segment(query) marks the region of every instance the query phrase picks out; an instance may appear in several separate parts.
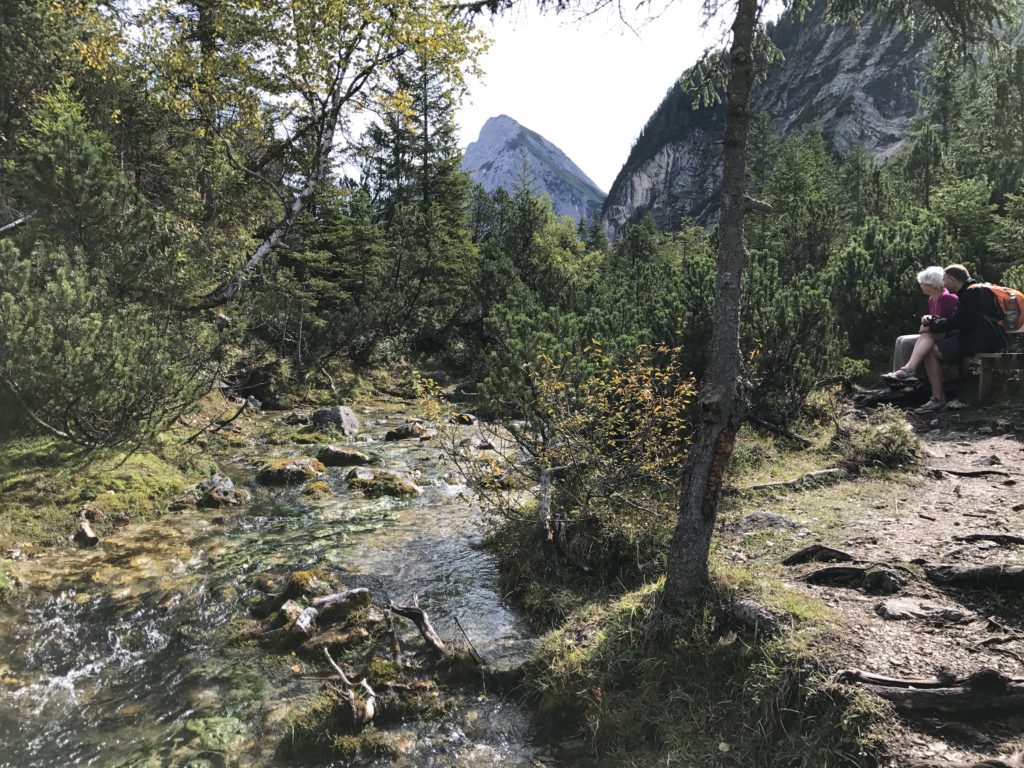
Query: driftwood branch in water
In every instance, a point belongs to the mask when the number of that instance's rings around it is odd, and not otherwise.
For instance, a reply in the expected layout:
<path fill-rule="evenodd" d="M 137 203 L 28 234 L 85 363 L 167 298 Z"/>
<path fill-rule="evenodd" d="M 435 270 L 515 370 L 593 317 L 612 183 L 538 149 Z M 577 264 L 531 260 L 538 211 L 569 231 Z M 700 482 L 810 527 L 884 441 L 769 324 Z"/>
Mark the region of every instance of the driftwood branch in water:
<path fill-rule="evenodd" d="M 360 587 L 316 598 L 311 601 L 311 605 L 319 612 L 318 620 L 324 625 L 344 619 L 354 611 L 362 607 L 368 606 L 371 601 L 370 591 L 366 588 Z"/>
<path fill-rule="evenodd" d="M 925 574 L 930 581 L 938 585 L 990 589 L 996 591 L 1024 591 L 1024 566 L 993 565 L 979 566 L 939 565 L 925 568 Z"/>
<path fill-rule="evenodd" d="M 733 495 L 769 490 L 794 490 L 804 488 L 826 480 L 839 479 L 846 476 L 846 471 L 841 468 L 829 468 L 810 472 L 792 480 L 768 483 L 741 488 L 728 488 L 722 492 Z"/>
<path fill-rule="evenodd" d="M 446 646 L 433 627 L 425 611 L 415 606 L 397 606 L 392 602 L 386 607 L 389 611 L 408 619 L 416 625 L 424 639 L 431 647 L 442 653 L 446 651 Z"/>
<path fill-rule="evenodd" d="M 370 722 L 376 716 L 376 694 L 365 678 L 357 684 L 352 681 L 330 655 L 329 651 L 325 646 L 323 650 L 326 659 L 343 683 L 342 695 L 348 702 L 353 726 L 360 727 Z M 356 689 L 361 689 L 362 695 L 356 695 Z"/>
<path fill-rule="evenodd" d="M 891 678 L 865 673 L 859 670 L 847 670 L 839 674 L 839 679 L 846 682 L 860 683 L 865 689 L 890 702 L 898 709 L 907 713 L 939 713 L 949 716 L 976 716 L 983 713 L 1008 716 L 1024 713 L 1024 679 L 1007 677 L 994 670 L 983 669 L 965 678 L 959 679 L 926 678 L 922 679 L 907 679 Z"/>
<path fill-rule="evenodd" d="M 482 667 L 487 666 L 487 663 L 483 656 L 478 652 L 468 634 L 462 624 L 457 615 L 454 617 L 456 623 L 467 643 L 471 654 L 475 661 Z"/>

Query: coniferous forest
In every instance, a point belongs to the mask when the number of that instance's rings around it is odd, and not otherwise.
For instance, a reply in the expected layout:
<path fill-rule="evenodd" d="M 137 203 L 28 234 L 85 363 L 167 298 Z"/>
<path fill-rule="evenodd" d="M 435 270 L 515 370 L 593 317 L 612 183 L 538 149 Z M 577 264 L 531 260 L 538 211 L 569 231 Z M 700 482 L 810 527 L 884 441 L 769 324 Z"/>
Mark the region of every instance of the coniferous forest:
<path fill-rule="evenodd" d="M 45 557 L 75 558 L 69 537 L 103 548 L 127 526 L 153 525 L 204 477 L 238 476 L 259 455 L 264 478 L 297 451 L 319 456 L 301 482 L 331 476 L 323 445 L 353 443 L 354 432 L 309 420 L 308 409 L 365 404 L 363 434 L 397 419 L 437 455 L 480 509 L 500 600 L 522 612 L 538 641 L 514 672 L 494 673 L 492 687 L 527 711 L 536 765 L 961 765 L 1020 748 L 1024 555 L 1019 548 L 1020 371 L 1000 371 L 993 404 L 916 422 L 894 407 L 854 407 L 890 364 L 894 338 L 915 331 L 926 306 L 915 276 L 928 265 L 964 264 L 977 279 L 1024 290 L 1024 51 L 1019 18 L 1008 17 L 997 39 L 971 49 L 941 40 L 932 46 L 918 112 L 898 154 L 883 160 L 860 148 L 837 157 L 820 131 L 780 138 L 765 115 L 754 115 L 746 145 L 746 190 L 769 207 L 747 215 L 739 331 L 745 423 L 728 466 L 707 602 L 699 615 L 669 616 L 657 608 L 689 445 L 701 421 L 700 394 L 710 359 L 720 228 L 684 220 L 667 232 L 640 214 L 613 243 L 601 221 L 558 217 L 527 183 L 488 194 L 461 171 L 455 114 L 485 43 L 472 10 L 429 0 L 107 2 L 4 0 L 0 4 L 0 494 L 1 638 L 10 638 L 34 599 L 32 562 Z M 320 649 L 377 692 L 373 700 L 345 675 L 288 723 L 288 739 L 266 724 L 262 730 L 313 764 L 404 764 L 385 723 L 454 719 L 456 690 L 492 673 L 459 673 L 448 649 L 385 661 L 372 643 L 399 643 L 379 600 L 357 646 L 336 640 Z M 817 543 L 848 563 L 836 577 L 874 613 L 878 597 L 932 583 L 930 566 L 999 568 L 1004 580 L 969 595 L 942 587 L 961 618 L 925 617 L 928 634 L 954 624 L 960 639 L 928 647 L 933 669 L 908 651 L 914 631 L 891 640 L 817 592 L 778 562 L 798 547 Z M 267 632 L 295 640 L 303 615 L 343 588 L 323 574 L 337 564 L 304 551 L 291 563 L 248 557 L 228 576 L 242 616 L 224 627 L 269 655 Z M 252 733 L 219 742 L 181 714 L 198 750 L 178 753 L 153 734 L 109 765 L 260 765 Z M 255 503 L 300 508 L 312 497 L 363 489 L 371 497 L 403 496 L 375 484 L 393 459 L 416 481 L 415 459 L 388 455 L 347 477 L 305 485 L 297 502 L 254 485 Z M 904 702 L 868 672 L 889 679 L 927 679 L 967 701 L 979 666 L 989 669 L 1001 694 L 975 710 L 952 694 L 940 703 Z M 910 521 L 935 523 L 934 535 L 998 542 L 974 558 L 943 550 L 913 551 Z M 38 670 L 15 653 L 0 657 L 0 693 L 27 687 Z M 251 712 L 226 694 L 209 708 L 221 728 Z M 0 715 L 0 744 L 34 722 Z M 941 734 L 938 722 L 969 722 L 957 738 Z M 477 656 L 470 631 L 441 622 Z M 205 515 L 202 485 L 184 515 Z M 56 764 L 15 748 L 24 765 Z M 80 569 L 102 586 L 99 562 Z M 201 645 L 195 628 L 177 641 Z M 491 764 L 528 765 L 499 754 Z M 989 635 L 966 636 L 986 619 Z M 973 665 L 967 646 L 989 654 Z"/>

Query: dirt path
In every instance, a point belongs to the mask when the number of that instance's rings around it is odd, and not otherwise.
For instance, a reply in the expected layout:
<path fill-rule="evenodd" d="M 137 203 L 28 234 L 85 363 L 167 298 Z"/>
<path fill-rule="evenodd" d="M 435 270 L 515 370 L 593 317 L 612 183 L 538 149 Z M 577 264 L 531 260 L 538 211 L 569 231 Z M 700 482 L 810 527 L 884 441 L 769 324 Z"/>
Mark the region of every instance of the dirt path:
<path fill-rule="evenodd" d="M 786 520 L 771 533 L 745 531 L 743 520 L 735 521 L 732 559 L 770 562 L 788 586 L 829 606 L 838 616 L 844 638 L 839 654 L 840 665 L 888 677 L 907 678 L 953 675 L 962 677 L 987 667 L 1010 677 L 1024 678 L 1024 594 L 937 586 L 924 576 L 927 565 L 1024 565 L 1024 545 L 973 537 L 974 533 L 1024 536 L 1024 433 L 1015 430 L 1003 435 L 971 433 L 935 427 L 923 434 L 928 469 L 900 480 L 853 480 L 833 487 L 780 496 L 763 506 Z M 900 766 L 914 759 L 934 760 L 937 766 L 1006 755 L 1024 747 L 1024 716 L 1001 721 L 988 717 L 967 722 L 936 718 L 902 719 L 894 740 Z M 865 588 L 806 584 L 801 578 L 829 564 L 811 563 L 788 567 L 778 565 L 784 556 L 817 541 L 845 551 L 858 561 L 855 565 L 888 568 L 903 582 L 895 594 L 870 594 Z M 882 612 L 914 606 L 940 612 L 932 618 L 883 618 Z M 972 477 L 943 471 L 983 473 Z M 740 514 L 751 515 L 749 503 Z"/>

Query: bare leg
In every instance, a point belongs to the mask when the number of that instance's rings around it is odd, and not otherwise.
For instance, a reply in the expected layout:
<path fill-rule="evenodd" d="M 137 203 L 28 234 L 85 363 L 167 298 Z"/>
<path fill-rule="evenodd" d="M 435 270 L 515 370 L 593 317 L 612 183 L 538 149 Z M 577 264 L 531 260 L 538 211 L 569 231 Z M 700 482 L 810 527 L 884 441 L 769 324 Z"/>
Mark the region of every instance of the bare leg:
<path fill-rule="evenodd" d="M 925 357 L 924 364 L 931 387 L 931 396 L 933 400 L 943 401 L 945 400 L 942 376 L 942 360 L 941 355 L 938 349 L 934 349 L 932 353 Z"/>
<path fill-rule="evenodd" d="M 936 339 L 931 333 L 922 333 L 915 344 L 914 350 L 904 368 L 910 370 L 916 370 L 935 349 L 936 345 Z"/>

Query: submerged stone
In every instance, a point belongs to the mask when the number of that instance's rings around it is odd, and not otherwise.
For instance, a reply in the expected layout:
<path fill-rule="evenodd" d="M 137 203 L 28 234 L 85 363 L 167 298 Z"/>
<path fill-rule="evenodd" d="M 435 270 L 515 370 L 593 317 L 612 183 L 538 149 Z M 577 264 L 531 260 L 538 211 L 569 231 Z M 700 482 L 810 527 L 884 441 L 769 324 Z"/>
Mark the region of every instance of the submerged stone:
<path fill-rule="evenodd" d="M 202 748 L 223 753 L 232 753 L 237 751 L 245 741 L 248 735 L 248 728 L 242 721 L 232 717 L 204 717 L 187 720 L 185 727 L 199 742 Z"/>

